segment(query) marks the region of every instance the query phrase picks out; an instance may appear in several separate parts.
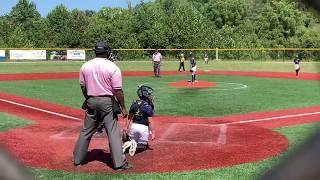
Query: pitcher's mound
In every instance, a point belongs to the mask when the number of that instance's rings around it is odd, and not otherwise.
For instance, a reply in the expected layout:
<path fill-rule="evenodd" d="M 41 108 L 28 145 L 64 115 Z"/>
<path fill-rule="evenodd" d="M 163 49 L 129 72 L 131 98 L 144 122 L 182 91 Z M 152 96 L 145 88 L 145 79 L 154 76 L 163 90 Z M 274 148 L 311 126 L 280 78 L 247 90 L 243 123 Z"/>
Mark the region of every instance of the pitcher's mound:
<path fill-rule="evenodd" d="M 169 83 L 170 86 L 178 88 L 207 88 L 216 87 L 217 85 L 217 84 L 213 82 L 203 81 L 188 82 L 187 80 L 180 80 L 182 81 L 174 82 Z"/>

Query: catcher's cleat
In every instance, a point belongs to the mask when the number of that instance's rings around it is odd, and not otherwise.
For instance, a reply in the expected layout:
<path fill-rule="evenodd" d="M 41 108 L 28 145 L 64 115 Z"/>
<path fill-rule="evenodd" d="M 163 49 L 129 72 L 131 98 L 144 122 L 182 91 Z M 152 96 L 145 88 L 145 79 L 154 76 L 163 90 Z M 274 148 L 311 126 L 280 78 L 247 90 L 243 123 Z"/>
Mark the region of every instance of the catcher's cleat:
<path fill-rule="evenodd" d="M 131 140 L 126 142 L 122 145 L 122 150 L 124 154 L 127 150 L 128 149 L 129 149 L 128 151 L 130 156 L 134 156 L 135 153 L 137 148 L 137 143 L 135 140 Z"/>
<path fill-rule="evenodd" d="M 123 152 L 124 154 L 129 147 L 130 149 L 131 144 L 132 144 L 131 140 L 127 141 L 122 145 L 122 147 Z"/>
<path fill-rule="evenodd" d="M 131 140 L 131 142 L 132 142 L 129 150 L 129 154 L 130 156 L 134 156 L 135 153 L 137 148 L 137 142 L 135 140 Z"/>

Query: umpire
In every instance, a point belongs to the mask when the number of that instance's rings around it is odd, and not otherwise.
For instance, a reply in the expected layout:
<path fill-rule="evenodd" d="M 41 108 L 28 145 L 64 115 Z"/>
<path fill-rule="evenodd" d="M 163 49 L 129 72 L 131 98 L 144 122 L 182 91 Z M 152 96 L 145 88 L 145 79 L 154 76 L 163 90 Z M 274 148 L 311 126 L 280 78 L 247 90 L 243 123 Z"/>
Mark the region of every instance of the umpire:
<path fill-rule="evenodd" d="M 85 159 L 92 136 L 96 131 L 99 124 L 103 123 L 108 136 L 110 153 L 113 161 L 114 169 L 127 169 L 131 168 L 127 161 L 125 156 L 122 151 L 120 130 L 118 125 L 117 118 L 113 115 L 115 110 L 113 101 L 115 96 L 119 103 L 121 112 L 123 118 L 126 118 L 128 114 L 124 102 L 124 95 L 122 89 L 122 77 L 120 69 L 118 68 L 116 64 L 109 60 L 111 55 L 112 50 L 110 46 L 104 42 L 98 42 L 95 47 L 96 58 L 93 59 L 83 64 L 80 70 L 80 84 L 82 92 L 86 100 L 86 108 L 83 126 L 80 132 L 80 134 L 74 149 L 74 166 L 80 166 L 85 163 Z"/>

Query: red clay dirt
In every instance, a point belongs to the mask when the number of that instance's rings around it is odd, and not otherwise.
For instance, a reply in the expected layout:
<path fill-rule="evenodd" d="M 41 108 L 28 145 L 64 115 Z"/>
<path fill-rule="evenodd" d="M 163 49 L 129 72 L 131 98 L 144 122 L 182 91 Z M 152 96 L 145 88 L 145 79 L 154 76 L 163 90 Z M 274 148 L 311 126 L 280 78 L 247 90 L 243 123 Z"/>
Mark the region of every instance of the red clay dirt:
<path fill-rule="evenodd" d="M 195 89 L 201 88 L 199 89 L 205 88 L 209 88 L 216 87 L 217 85 L 217 84 L 213 82 L 203 81 L 188 82 L 187 80 L 180 80 L 182 81 L 173 82 L 169 83 L 169 86 L 179 88 L 190 88 L 192 89 L 197 88 Z"/>
<path fill-rule="evenodd" d="M 293 73 L 285 72 L 256 72 L 234 71 L 197 71 L 197 74 L 202 75 L 210 75 L 245 76 L 259 77 L 270 78 L 279 78 L 288 79 L 311 80 L 320 80 L 320 73 L 302 73 L 297 77 L 293 71 Z M 80 77 L 78 72 L 58 72 L 56 73 L 30 73 L 8 74 L 0 74 L 0 81 L 25 80 L 35 80 L 58 79 L 72 79 Z M 153 72 L 147 71 L 127 71 L 122 73 L 124 77 L 135 76 L 153 76 Z M 161 75 L 168 75 L 191 74 L 186 72 L 166 71 L 161 71 Z"/>
<path fill-rule="evenodd" d="M 154 149 L 137 154 L 133 157 L 128 158 L 131 163 L 134 164 L 134 168 L 128 172 L 138 172 L 142 173 L 151 172 L 169 172 L 186 171 L 215 168 L 233 165 L 260 160 L 277 155 L 287 149 L 288 145 L 287 139 L 280 134 L 263 127 L 253 126 L 249 124 L 242 124 L 226 126 L 222 125 L 216 126 L 217 121 L 224 122 L 223 118 L 217 119 L 189 117 L 159 116 L 154 118 L 157 135 L 157 139 L 150 146 Z M 82 124 L 81 119 L 84 113 L 80 110 L 17 96 L 1 93 L 0 96 L 9 102 L 0 101 L 0 107 L 3 112 L 34 121 L 34 125 L 23 128 L 14 129 L 6 132 L 0 133 L 0 142 L 4 145 L 21 161 L 25 164 L 32 167 L 58 170 L 73 171 L 77 170 L 72 166 L 72 153 L 75 142 Z M 115 172 L 111 168 L 110 154 L 108 152 L 107 142 L 105 137 L 97 137 L 92 140 L 88 157 L 90 162 L 76 171 L 89 172 Z M 57 116 L 58 113 L 77 118 L 80 120 Z M 124 120 L 119 120 L 123 126 Z M 52 110 L 56 114 L 49 114 Z"/>
<path fill-rule="evenodd" d="M 152 144 L 153 149 L 137 154 L 133 157 L 128 157 L 129 161 L 134 165 L 134 169 L 127 171 L 140 173 L 153 172 L 167 172 L 188 171 L 223 167 L 256 161 L 279 155 L 288 148 L 288 140 L 282 135 L 270 129 L 272 128 L 320 121 L 319 115 L 320 107 L 310 107 L 306 108 L 245 114 L 211 118 L 205 118 L 174 116 L 157 116 L 154 120 L 157 134 L 157 138 Z M 6 147 L 21 161 L 26 165 L 31 167 L 70 171 L 93 172 L 114 172 L 111 168 L 111 162 L 107 144 L 106 137 L 96 137 L 91 141 L 88 157 L 89 163 L 76 170 L 72 164 L 72 151 L 80 129 L 82 125 L 82 110 L 4 93 L 0 93 L 0 108 L 3 112 L 34 121 L 34 125 L 22 128 L 14 129 L 0 133 L 0 143 Z M 79 73 L 36 73 L 36 74 L 0 75 L 0 81 L 13 80 L 32 80 L 77 78 Z M 287 78 L 297 78 L 289 73 L 277 73 L 229 72 L 200 72 L 200 74 L 217 75 L 238 75 L 262 77 Z M 152 72 L 124 72 L 123 76 L 141 76 L 152 75 Z M 319 74 L 301 74 L 298 79 L 319 80 Z M 166 71 L 162 75 L 176 75 L 177 72 Z M 120 124 L 124 124 L 124 120 L 120 120 Z"/>

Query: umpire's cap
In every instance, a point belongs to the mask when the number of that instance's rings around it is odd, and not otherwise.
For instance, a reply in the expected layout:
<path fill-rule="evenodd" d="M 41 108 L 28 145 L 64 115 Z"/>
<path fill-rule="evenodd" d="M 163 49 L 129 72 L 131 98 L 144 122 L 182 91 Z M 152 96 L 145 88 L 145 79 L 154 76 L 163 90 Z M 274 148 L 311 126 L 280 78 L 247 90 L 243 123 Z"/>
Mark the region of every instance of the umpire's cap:
<path fill-rule="evenodd" d="M 103 42 L 98 42 L 95 46 L 95 53 L 98 54 L 105 54 L 110 55 L 112 51 L 112 49 L 109 44 L 106 44 L 108 43 L 101 41 Z"/>

